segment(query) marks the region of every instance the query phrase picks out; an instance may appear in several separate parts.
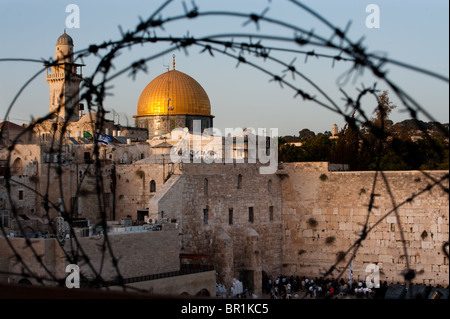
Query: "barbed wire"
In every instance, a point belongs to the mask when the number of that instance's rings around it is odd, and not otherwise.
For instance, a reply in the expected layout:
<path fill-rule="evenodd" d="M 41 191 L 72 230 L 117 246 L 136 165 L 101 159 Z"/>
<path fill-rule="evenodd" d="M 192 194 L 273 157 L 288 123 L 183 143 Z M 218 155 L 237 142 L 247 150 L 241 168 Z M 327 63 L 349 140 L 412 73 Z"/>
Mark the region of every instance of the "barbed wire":
<path fill-rule="evenodd" d="M 449 78 L 435 72 L 370 52 L 363 46 L 363 39 L 354 41 L 348 36 L 351 22 L 342 29 L 336 26 L 318 12 L 295 0 L 285 0 L 298 10 L 305 12 L 316 19 L 317 23 L 326 27 L 330 34 L 320 34 L 307 26 L 295 25 L 267 15 L 273 2 L 260 13 L 249 13 L 230 11 L 202 11 L 193 1 L 190 7 L 182 0 L 184 14 L 163 16 L 174 0 L 166 0 L 145 21 L 141 18 L 134 30 L 125 31 L 119 26 L 121 39 L 91 45 L 74 53 L 74 61 L 84 63 L 85 58 L 96 57 L 100 59 L 90 77 L 85 77 L 81 83 L 79 101 L 87 104 L 88 111 L 97 113 L 98 117 L 92 128 L 94 132 L 101 132 L 104 126 L 106 111 L 103 105 L 106 97 L 111 94 L 112 86 L 108 86 L 113 80 L 125 75 L 135 80 L 140 72 L 148 73 L 148 62 L 175 51 L 181 51 L 187 55 L 196 48 L 200 49 L 197 54 L 207 53 L 211 58 L 222 56 L 236 61 L 236 68 L 245 65 L 258 71 L 271 82 L 293 92 L 294 99 L 301 98 L 342 117 L 347 125 L 357 131 L 359 138 L 363 140 L 367 138 L 358 127 L 364 124 L 378 140 L 383 140 L 389 135 L 385 127 L 375 127 L 364 110 L 362 101 L 365 96 L 372 96 L 380 106 L 378 81 L 368 87 L 356 88 L 357 94 L 354 98 L 342 88 L 353 78 L 353 84 L 366 69 L 380 82 L 389 87 L 400 101 L 404 111 L 416 120 L 422 115 L 430 121 L 437 122 L 426 108 L 421 105 L 397 83 L 388 76 L 387 66 L 392 65 L 403 68 L 448 84 Z M 50 164 L 47 173 L 47 189 L 41 193 L 25 184 L 13 179 L 10 165 L 12 153 L 19 141 L 39 125 L 52 118 L 52 113 L 31 122 L 9 145 L 5 178 L 5 187 L 9 196 L 13 183 L 34 192 L 41 198 L 46 218 L 51 222 L 50 210 L 55 209 L 70 225 L 70 250 L 62 249 L 68 261 L 75 264 L 82 259 L 94 275 L 96 285 L 101 286 L 105 281 L 101 274 L 108 254 L 116 272 L 115 277 L 124 289 L 123 277 L 119 269 L 119 260 L 114 253 L 114 248 L 105 230 L 101 245 L 101 261 L 99 270 L 94 266 L 79 241 L 72 226 L 72 207 L 68 210 L 63 199 L 61 206 L 49 200 L 50 174 Z M 324 276 L 333 275 L 339 263 L 351 252 L 354 257 L 362 243 L 376 226 L 389 215 L 394 214 L 397 218 L 404 255 L 409 256 L 398 211 L 403 205 L 413 201 L 420 195 L 430 191 L 438 186 L 448 194 L 448 173 L 437 179 L 425 171 L 421 173 L 430 183 L 407 199 L 396 199 L 382 170 L 378 159 L 365 222 L 357 240 L 344 253 L 343 257 L 324 271 Z M 187 23 L 191 20 L 200 20 L 207 17 L 238 18 L 237 26 L 244 29 L 252 25 L 256 28 L 256 33 L 246 32 L 227 32 L 198 36 L 192 34 L 160 36 L 170 24 L 177 22 Z M 348 70 L 339 76 L 337 80 L 342 96 L 341 100 L 334 99 L 325 89 L 297 67 L 296 63 L 301 57 L 306 64 L 311 59 L 331 62 L 331 69 L 338 63 L 348 65 Z M 25 244 L 45 272 L 45 276 L 36 274 L 27 264 L 9 239 L 2 224 L 2 232 L 15 258 L 24 268 L 24 274 L 44 285 L 44 281 L 62 283 L 44 263 L 41 255 L 34 249 L 31 239 L 25 238 Z M 107 230 L 107 215 L 103 196 L 105 185 L 99 145 L 94 143 L 94 170 L 98 209 L 103 229 Z M 46 65 L 26 81 L 16 94 L 5 112 L 5 122 L 19 98 L 32 82 L 49 67 L 55 66 L 60 62 L 53 59 L 0 58 L 1 63 L 36 63 Z M 123 51 L 138 45 L 151 45 L 156 43 L 168 46 L 148 56 L 134 61 L 119 70 L 115 69 L 114 62 Z M 376 187 L 380 176 L 389 196 L 393 208 L 370 227 L 369 222 L 377 198 Z M 54 134 L 50 144 L 50 152 L 61 155 L 68 121 L 54 123 Z M 21 224 L 18 210 L 12 198 L 8 196 L 12 214 L 21 232 L 26 233 Z M 277 27 L 284 30 L 283 36 L 260 33 L 263 24 L 269 27 Z M 407 258 L 403 276 L 410 284 L 415 276 Z M 62 157 L 58 156 L 59 193 L 63 196 Z M 425 139 L 431 137 L 425 127 L 420 126 Z M 338 274 L 338 280 L 349 267 L 349 261 Z M 289 58 L 278 57 L 277 53 L 292 54 Z M 76 191 L 76 197 L 81 192 L 82 179 Z M 88 164 L 83 174 L 83 179 L 92 166 Z M 444 127 L 438 126 L 440 132 L 449 135 Z M 69 109 L 68 119 L 77 110 Z M 399 156 L 405 156 L 397 150 L 392 150 Z M 272 63 L 274 69 L 269 69 L 268 62 Z M 56 113 L 64 106 L 60 103 Z M 447 256 L 445 243 L 442 248 Z M 381 146 L 376 153 L 382 154 Z"/>

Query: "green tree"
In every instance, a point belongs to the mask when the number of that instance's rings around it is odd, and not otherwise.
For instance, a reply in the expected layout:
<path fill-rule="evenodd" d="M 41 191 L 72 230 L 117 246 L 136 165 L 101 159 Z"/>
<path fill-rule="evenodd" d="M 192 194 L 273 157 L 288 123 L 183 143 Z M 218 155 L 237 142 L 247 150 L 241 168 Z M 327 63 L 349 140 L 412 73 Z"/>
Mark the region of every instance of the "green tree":
<path fill-rule="evenodd" d="M 350 119 L 350 123 L 346 123 L 343 129 L 339 132 L 337 140 L 330 153 L 330 161 L 334 163 L 341 164 L 349 164 L 351 170 L 356 170 L 358 166 L 358 158 L 360 141 L 358 128 L 355 124 L 355 111 Z"/>
<path fill-rule="evenodd" d="M 301 139 L 305 139 L 305 140 L 310 138 L 314 138 L 316 136 L 315 132 L 312 131 L 306 128 L 299 131 L 299 136 Z"/>
<path fill-rule="evenodd" d="M 391 113 L 397 106 L 390 101 L 387 89 L 378 96 L 379 102 L 375 112 L 375 116 L 371 120 L 371 125 L 383 130 L 389 132 L 393 122 L 388 118 Z"/>
<path fill-rule="evenodd" d="M 333 144 L 333 140 L 330 140 L 329 137 L 321 133 L 320 132 L 317 136 L 310 138 L 305 141 L 301 147 L 302 151 L 300 161 L 329 161 L 332 148 Z"/>

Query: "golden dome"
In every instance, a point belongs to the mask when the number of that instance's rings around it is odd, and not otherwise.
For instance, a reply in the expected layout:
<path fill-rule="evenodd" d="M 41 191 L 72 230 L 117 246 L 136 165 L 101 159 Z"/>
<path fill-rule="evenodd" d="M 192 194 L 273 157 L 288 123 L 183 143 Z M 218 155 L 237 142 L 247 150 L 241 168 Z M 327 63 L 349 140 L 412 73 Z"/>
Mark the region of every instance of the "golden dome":
<path fill-rule="evenodd" d="M 210 101 L 203 87 L 194 79 L 186 74 L 176 70 L 172 70 L 158 76 L 148 84 L 142 92 L 138 101 L 136 117 L 151 115 L 194 115 L 211 116 L 211 108 Z"/>

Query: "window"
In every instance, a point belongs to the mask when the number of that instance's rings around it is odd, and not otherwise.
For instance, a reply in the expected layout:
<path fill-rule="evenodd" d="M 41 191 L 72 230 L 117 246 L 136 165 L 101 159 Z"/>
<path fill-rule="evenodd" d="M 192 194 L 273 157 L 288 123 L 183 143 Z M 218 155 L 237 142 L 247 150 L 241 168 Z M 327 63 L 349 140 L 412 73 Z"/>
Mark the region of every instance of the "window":
<path fill-rule="evenodd" d="M 0 211 L 0 227 L 10 227 L 10 224 L 9 211 L 5 211 L 7 210 L 3 211 Z"/>
<path fill-rule="evenodd" d="M 229 208 L 228 221 L 229 225 L 232 225 L 233 223 L 233 208 Z"/>
<path fill-rule="evenodd" d="M 203 209 L 203 223 L 204 225 L 208 224 L 208 209 Z"/>
<path fill-rule="evenodd" d="M 137 210 L 137 221 L 145 222 L 143 221 L 145 221 L 145 217 L 148 217 L 149 212 L 147 211 L 149 210 Z"/>
<path fill-rule="evenodd" d="M 273 206 L 270 206 L 269 209 L 269 220 L 272 221 L 273 221 Z"/>
<path fill-rule="evenodd" d="M 267 189 L 268 187 L 268 192 L 270 193 L 271 192 L 272 182 L 270 179 L 268 182 Z"/>
<path fill-rule="evenodd" d="M 238 176 L 238 182 L 237 187 L 238 189 L 242 189 L 242 176 L 240 173 Z"/>
<path fill-rule="evenodd" d="M 254 220 L 254 214 L 253 207 L 249 207 L 249 222 L 253 222 Z"/>
<path fill-rule="evenodd" d="M 150 192 L 152 193 L 156 192 L 156 182 L 153 180 L 151 180 L 150 183 Z"/>
<path fill-rule="evenodd" d="M 24 191 L 23 190 L 19 190 L 18 193 L 18 198 L 19 200 L 23 200 L 24 195 Z"/>
<path fill-rule="evenodd" d="M 208 193 L 208 179 L 205 178 L 204 181 L 203 190 L 205 195 L 209 194 Z"/>
<path fill-rule="evenodd" d="M 58 198 L 58 209 L 60 213 L 64 213 L 65 212 L 65 208 L 63 198 Z"/>
<path fill-rule="evenodd" d="M 78 198 L 76 197 L 71 197 L 71 202 L 72 214 L 75 216 L 79 215 L 78 214 Z"/>
<path fill-rule="evenodd" d="M 23 164 L 21 158 L 16 158 L 14 162 L 13 163 L 12 169 L 12 173 L 16 175 L 22 175 L 23 173 Z"/>
<path fill-rule="evenodd" d="M 111 197 L 111 193 L 104 193 L 104 205 L 105 209 L 109 209 L 110 207 Z"/>

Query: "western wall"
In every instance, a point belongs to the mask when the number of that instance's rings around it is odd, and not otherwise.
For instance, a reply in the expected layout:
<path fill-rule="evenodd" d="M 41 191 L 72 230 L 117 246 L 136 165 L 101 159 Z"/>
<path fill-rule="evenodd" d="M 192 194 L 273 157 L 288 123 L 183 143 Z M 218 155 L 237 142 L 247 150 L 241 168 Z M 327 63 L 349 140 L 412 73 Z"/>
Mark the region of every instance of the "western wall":
<path fill-rule="evenodd" d="M 380 281 L 404 283 L 403 273 L 408 266 L 417 272 L 413 283 L 448 286 L 449 282 L 449 261 L 442 249 L 443 245 L 449 238 L 449 195 L 439 186 L 433 187 L 430 191 L 414 197 L 412 201 L 406 201 L 446 174 L 446 171 L 389 171 L 383 172 L 385 179 L 377 172 L 328 172 L 327 163 L 283 163 L 286 176 L 282 181 L 283 225 L 283 273 L 310 276 L 320 276 L 336 263 L 338 256 L 349 249 L 360 237 L 367 218 L 369 232 L 355 255 L 353 269 L 354 279 L 366 280 L 366 265 L 377 264 L 380 269 Z M 352 250 L 337 266 L 334 276 L 350 261 Z M 370 215 L 368 214 L 371 195 L 373 188 L 376 195 Z M 400 207 L 397 209 L 398 219 L 393 209 L 396 204 Z M 348 268 L 342 278 L 348 280 Z M 448 188 L 448 179 L 444 187 Z M 401 235 L 403 231 L 404 243 Z"/>
<path fill-rule="evenodd" d="M 219 277 L 218 281 L 227 284 L 235 277 L 253 287 L 256 293 L 260 292 L 263 274 L 273 278 L 279 274 L 318 277 L 324 274 L 359 238 L 368 214 L 368 207 L 376 172 L 350 172 L 328 171 L 328 163 L 319 163 L 284 163 L 277 173 L 272 175 L 259 175 L 257 165 L 244 164 L 216 165 L 189 164 L 184 166 L 183 175 L 176 176 L 164 192 L 150 201 L 150 215 L 157 219 L 162 210 L 169 218 L 175 218 L 181 223 L 182 249 L 191 252 L 212 254 Z M 406 203 L 404 201 L 425 188 L 430 181 L 428 177 L 438 179 L 447 172 L 437 171 L 421 172 L 417 171 L 399 172 L 383 172 L 386 179 L 386 184 L 379 173 L 375 186 L 375 200 L 367 225 L 370 230 L 358 250 L 353 261 L 354 280 L 365 280 L 367 264 L 377 264 L 381 271 L 380 280 L 390 282 L 404 282 L 403 273 L 408 266 L 416 271 L 415 283 L 448 285 L 448 259 L 442 251 L 442 246 L 448 239 L 448 196 L 439 185 Z M 337 264 L 336 269 L 329 277 L 336 277 L 352 257 L 350 252 Z M 398 210 L 400 225 L 397 221 L 392 205 L 400 205 Z M 249 207 L 253 207 L 254 218 L 249 222 Z M 240 189 L 237 185 L 239 174 L 244 182 Z M 348 280 L 348 267 L 342 278 Z M 401 228 L 404 235 L 404 246 L 400 233 Z M 231 208 L 234 221 L 229 221 Z M 269 216 L 270 205 L 274 214 Z M 387 185 L 393 196 L 389 196 Z M 271 184 L 269 193 L 268 187 L 269 179 Z M 315 224 L 309 223 L 314 218 Z"/>
<path fill-rule="evenodd" d="M 107 220 L 119 220 L 130 216 L 134 220 L 138 220 L 138 211 L 148 212 L 150 220 L 160 222 L 165 220 L 176 224 L 177 235 L 174 242 L 180 253 L 211 255 L 217 274 L 217 282 L 230 286 L 234 278 L 244 282 L 258 295 L 261 291 L 263 278 L 274 278 L 280 274 L 319 277 L 336 263 L 338 256 L 349 249 L 360 237 L 366 219 L 376 172 L 329 171 L 329 163 L 282 163 L 275 174 L 264 175 L 259 172 L 260 164 L 186 164 L 174 167 L 173 174 L 168 174 L 168 166 L 144 161 L 130 165 L 107 165 L 102 168 L 102 181 L 106 196 L 104 201 Z M 377 264 L 381 271 L 380 281 L 404 282 L 402 273 L 408 267 L 417 271 L 413 283 L 448 285 L 448 260 L 441 247 L 448 239 L 448 194 L 438 185 L 409 201 L 407 199 L 426 188 L 428 184 L 449 172 L 443 171 L 391 171 L 383 173 L 387 181 L 378 173 L 375 185 L 373 206 L 367 224 L 370 229 L 354 257 L 354 279 L 363 280 L 366 276 L 366 265 Z M 60 177 L 55 164 L 41 163 L 39 179 L 24 175 L 13 176 L 22 186 L 12 183 L 11 198 L 17 205 L 20 214 L 25 213 L 32 220 L 21 220 L 21 225 L 34 227 L 44 232 L 46 228 L 39 221 L 45 220 L 42 209 L 42 198 L 36 195 L 33 190 L 44 193 L 48 190 L 49 200 L 56 204 L 61 196 L 69 208 L 76 189 L 81 184 L 78 200 L 78 216 L 90 219 L 92 224 L 99 222 L 95 172 L 93 164 L 76 164 L 60 166 L 64 196 L 59 195 Z M 329 277 L 337 276 L 351 258 L 350 251 Z M 161 244 L 157 250 L 163 252 L 171 248 Z M 24 189 L 23 200 L 18 199 L 19 188 Z M 401 224 L 392 209 L 396 205 L 400 205 L 397 211 Z M 154 192 L 149 188 L 152 180 L 156 182 Z M 348 268 L 343 274 L 344 279 L 348 279 Z M 400 227 L 404 236 L 404 245 L 401 236 Z M 57 211 L 50 210 L 51 217 Z M 138 247 L 134 253 L 140 254 Z"/>

